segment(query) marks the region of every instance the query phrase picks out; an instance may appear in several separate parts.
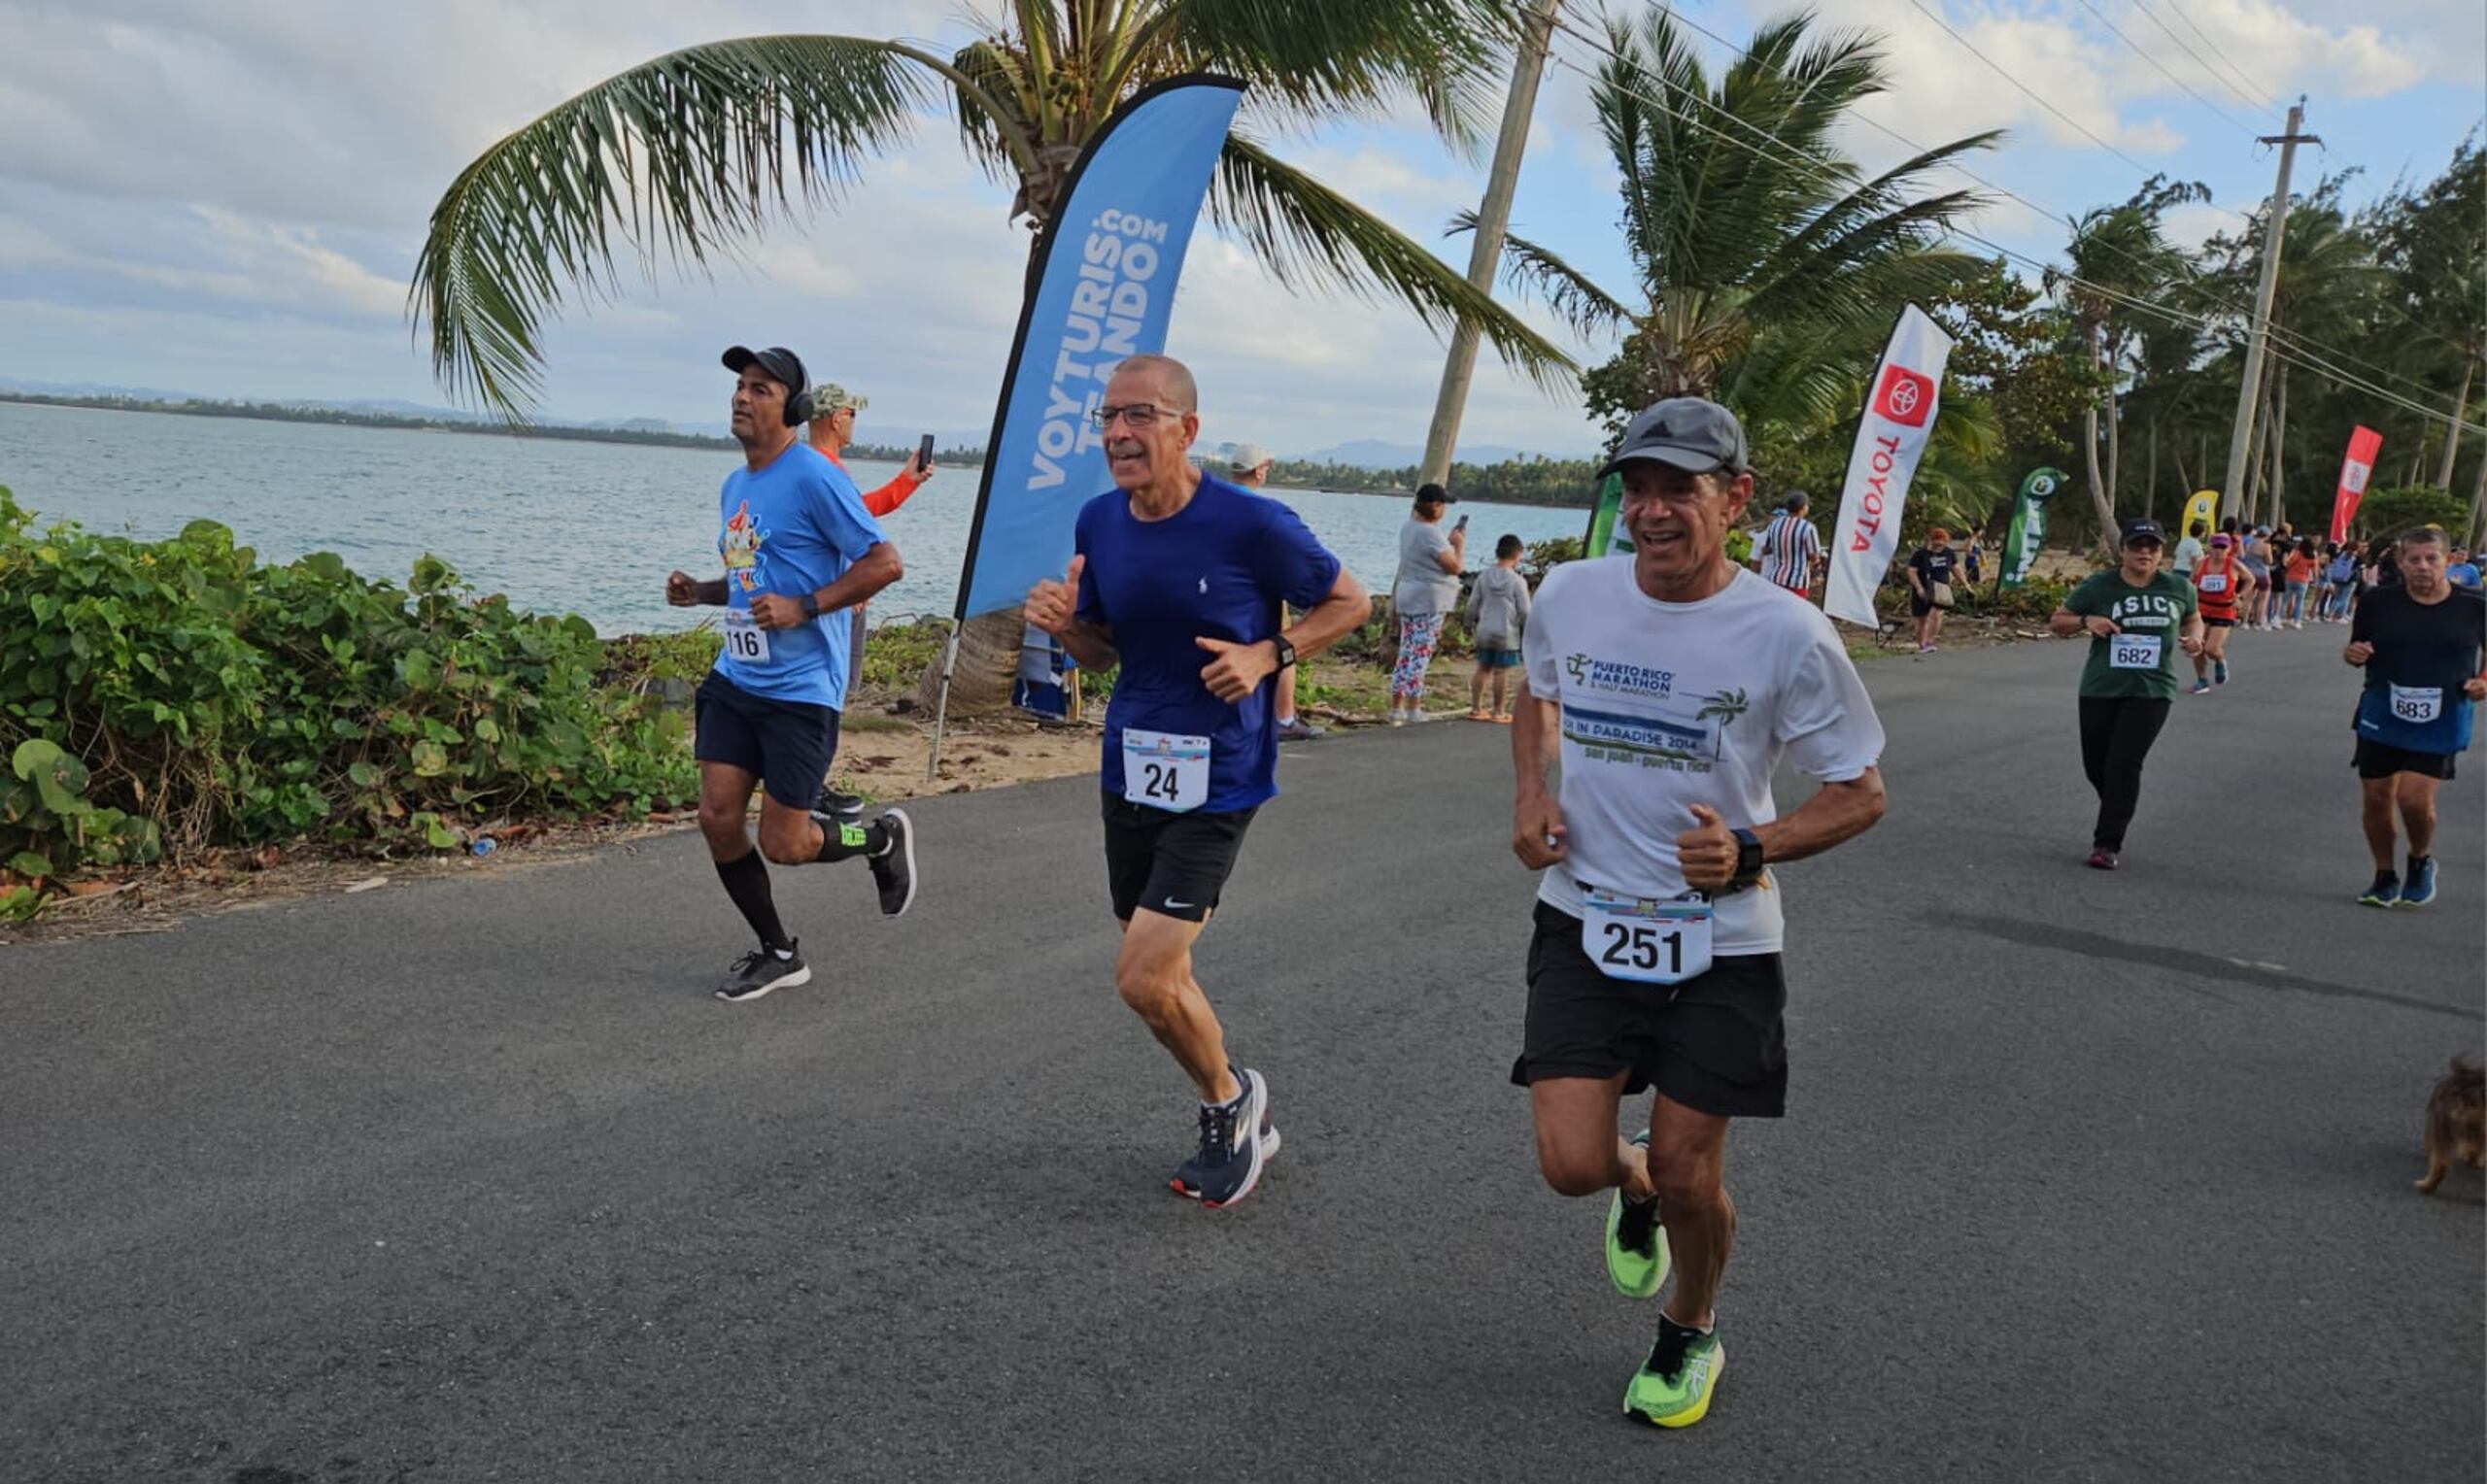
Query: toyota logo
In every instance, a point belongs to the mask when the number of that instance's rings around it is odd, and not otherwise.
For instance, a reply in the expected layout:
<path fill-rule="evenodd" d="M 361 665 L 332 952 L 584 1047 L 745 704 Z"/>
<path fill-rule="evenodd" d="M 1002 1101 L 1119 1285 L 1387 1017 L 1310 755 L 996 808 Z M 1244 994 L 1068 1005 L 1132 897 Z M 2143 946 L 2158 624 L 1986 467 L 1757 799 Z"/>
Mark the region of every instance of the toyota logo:
<path fill-rule="evenodd" d="M 1896 417 L 1905 419 L 1916 410 L 1920 397 L 1919 385 L 1912 380 L 1898 382 L 1891 388 L 1888 400 L 1891 411 Z"/>

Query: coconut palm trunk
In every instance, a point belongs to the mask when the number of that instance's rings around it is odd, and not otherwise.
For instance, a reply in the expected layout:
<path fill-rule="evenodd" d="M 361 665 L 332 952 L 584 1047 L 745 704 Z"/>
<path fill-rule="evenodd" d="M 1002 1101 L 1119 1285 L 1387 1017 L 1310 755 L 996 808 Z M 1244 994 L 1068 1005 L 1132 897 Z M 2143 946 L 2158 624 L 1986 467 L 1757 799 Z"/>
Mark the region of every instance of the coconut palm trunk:
<path fill-rule="evenodd" d="M 2448 492 L 2451 489 L 2462 423 L 2466 416 L 2468 396 L 2476 363 L 2473 358 L 2465 357 L 2461 382 L 2454 400 L 2454 417 L 2446 431 L 2444 447 L 2435 485 Z"/>

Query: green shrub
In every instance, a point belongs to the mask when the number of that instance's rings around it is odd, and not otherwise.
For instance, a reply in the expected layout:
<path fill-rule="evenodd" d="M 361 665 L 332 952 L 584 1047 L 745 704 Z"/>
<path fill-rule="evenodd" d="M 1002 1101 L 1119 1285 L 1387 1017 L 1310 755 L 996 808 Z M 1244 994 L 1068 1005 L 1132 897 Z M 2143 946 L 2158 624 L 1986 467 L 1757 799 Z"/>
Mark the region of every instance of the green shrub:
<path fill-rule="evenodd" d="M 2353 534 L 2364 539 L 2390 540 L 2417 527 L 2434 523 L 2448 532 L 2453 545 L 2462 544 L 2468 532 L 2470 513 L 2467 500 L 2431 487 L 2402 487 L 2368 491 L 2363 498 L 2353 523 Z"/>
<path fill-rule="evenodd" d="M 448 849 L 462 843 L 462 826 L 515 814 L 637 813 L 697 794 L 681 716 L 605 676 L 607 654 L 585 620 L 516 613 L 500 594 L 479 597 L 436 557 L 419 559 L 406 589 L 358 577 L 331 553 L 266 566 L 216 523 L 195 522 L 168 541 L 141 542 L 60 523 L 40 531 L 2 487 L 0 493 L 0 863 L 19 877 L 49 878 L 213 846 L 306 836 Z"/>
<path fill-rule="evenodd" d="M 1963 584 L 1956 589 L 1956 611 L 1964 615 L 2043 622 L 2061 606 L 2073 588 L 2069 580 L 2031 578 L 2018 588 L 2002 589 L 1991 583 L 1971 588 Z"/>

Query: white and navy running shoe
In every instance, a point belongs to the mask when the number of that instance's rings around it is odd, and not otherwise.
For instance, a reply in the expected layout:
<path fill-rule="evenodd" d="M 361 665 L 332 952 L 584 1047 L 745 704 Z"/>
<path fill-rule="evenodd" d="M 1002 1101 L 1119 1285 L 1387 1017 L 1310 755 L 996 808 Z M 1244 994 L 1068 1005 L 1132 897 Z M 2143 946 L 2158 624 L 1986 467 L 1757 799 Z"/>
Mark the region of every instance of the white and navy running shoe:
<path fill-rule="evenodd" d="M 1257 1071 L 1242 1069 L 1235 1073 L 1244 1090 L 1234 1101 L 1223 1105 L 1200 1107 L 1200 1147 L 1169 1182 L 1177 1193 L 1200 1200 L 1207 1209 L 1217 1209 L 1239 1202 L 1254 1189 L 1268 1162 L 1280 1145 L 1276 1130 L 1270 1126 L 1267 1083 Z"/>

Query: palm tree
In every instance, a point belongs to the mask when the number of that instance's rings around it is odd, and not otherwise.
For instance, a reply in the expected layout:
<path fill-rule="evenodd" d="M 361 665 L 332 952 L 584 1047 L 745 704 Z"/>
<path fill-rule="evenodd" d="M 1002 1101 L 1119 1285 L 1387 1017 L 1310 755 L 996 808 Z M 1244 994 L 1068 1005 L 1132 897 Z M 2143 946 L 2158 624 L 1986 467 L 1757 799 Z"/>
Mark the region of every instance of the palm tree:
<path fill-rule="evenodd" d="M 782 35 L 718 42 L 680 50 L 606 80 L 503 137 L 456 177 L 436 207 L 414 274 L 412 308 L 429 327 L 434 373 L 453 389 L 517 418 L 540 392 L 542 322 L 568 299 L 615 293 L 617 238 L 644 269 L 660 259 L 695 271 L 751 245 L 770 223 L 832 200 L 860 178 L 865 160 L 903 146 L 937 94 L 945 92 L 964 149 L 994 178 L 1017 182 L 1009 219 L 1046 229 L 1078 153 L 1120 103 L 1149 84 L 1192 71 L 1219 71 L 1250 85 L 1239 125 L 1226 144 L 1208 206 L 1212 222 L 1244 241 L 1282 283 L 1393 294 L 1437 329 L 1472 320 L 1507 359 L 1550 386 L 1570 368 L 1562 354 L 1424 248 L 1264 148 L 1256 136 L 1378 113 L 1413 93 L 1447 140 L 1470 152 L 1486 133 L 1500 93 L 1494 68 L 1516 24 L 1499 0 L 1012 0 L 1004 16 L 973 16 L 980 35 L 946 58 L 908 42 L 832 35 Z"/>
<path fill-rule="evenodd" d="M 1547 247 L 1519 236 L 1508 240 L 1507 275 L 1535 288 L 1583 334 L 1621 334 L 1621 354 L 1583 379 L 1593 408 L 1617 423 L 1663 395 L 1714 393 L 1765 337 L 1779 337 L 1781 353 L 1829 342 L 1859 326 L 1885 327 L 1907 299 L 1930 296 L 1979 265 L 1975 258 L 1933 246 L 1949 226 L 1984 203 L 1970 190 L 1923 193 L 1927 176 L 1948 162 L 1994 144 L 2000 133 L 1981 133 L 1925 151 L 1870 179 L 1831 145 L 1851 108 L 1890 85 L 1880 51 L 1864 32 L 1835 32 L 1810 38 L 1805 15 L 1764 24 L 1743 55 L 1714 82 L 1665 8 L 1608 22 L 1609 55 L 1592 83 L 1592 100 L 1622 186 L 1620 227 L 1638 278 L 1628 294 L 1602 287 Z M 1769 383 L 1801 403 L 1819 399 L 1838 376 L 1825 356 L 1782 356 Z M 1729 403 L 1751 421 L 1780 409 Z"/>
<path fill-rule="evenodd" d="M 2085 407 L 2082 427 L 2086 470 L 2102 550 L 2112 552 L 2119 527 L 2115 505 L 2120 485 L 2121 426 L 2118 386 L 2154 335 L 2189 333 L 2131 309 L 2131 302 L 2157 303 L 2184 290 L 2193 277 L 2190 261 L 2163 235 L 2162 215 L 2175 205 L 2209 199 L 2207 186 L 2154 177 L 2125 203 L 2089 212 L 2071 222 L 2072 236 L 2066 250 L 2070 274 L 2048 273 L 2049 286 L 2072 312 L 2083 346 L 2099 382 L 2099 396 Z M 2100 398 L 2105 410 L 2105 462 L 2101 467 Z"/>

